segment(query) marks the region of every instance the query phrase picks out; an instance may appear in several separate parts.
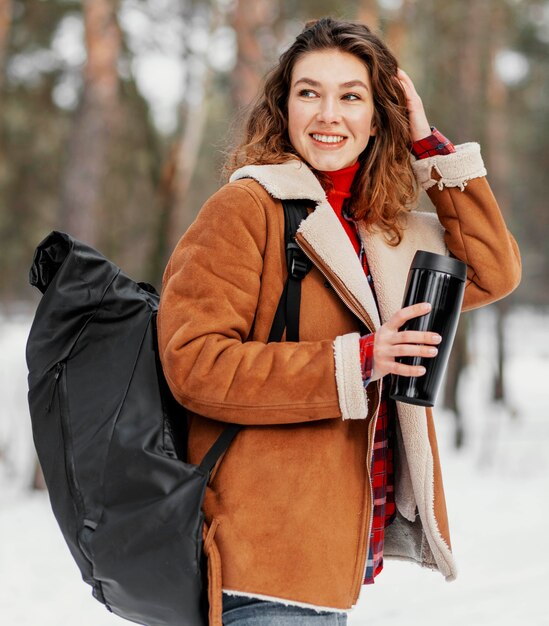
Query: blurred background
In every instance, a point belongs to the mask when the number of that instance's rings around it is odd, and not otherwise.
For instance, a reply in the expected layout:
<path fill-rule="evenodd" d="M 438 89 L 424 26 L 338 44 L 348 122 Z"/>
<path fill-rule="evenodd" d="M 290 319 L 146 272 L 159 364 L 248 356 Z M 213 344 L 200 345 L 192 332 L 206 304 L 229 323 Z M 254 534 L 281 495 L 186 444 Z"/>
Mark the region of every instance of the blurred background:
<path fill-rule="evenodd" d="M 174 245 L 195 216 L 204 200 L 223 183 L 222 160 L 238 133 L 239 123 L 268 69 L 309 19 L 327 15 L 363 21 L 381 34 L 416 84 L 431 122 L 456 143 L 480 141 L 490 183 L 523 255 L 523 280 L 516 292 L 501 302 L 463 316 L 437 414 L 455 552 L 463 574 L 451 586 L 419 568 L 391 562 L 373 587 L 365 588 L 349 624 L 478 624 L 548 624 L 543 592 L 549 579 L 549 541 L 542 522 L 549 509 L 545 496 L 549 487 L 548 445 L 549 315 L 548 177 L 549 165 L 549 0 L 73 0 L 0 0 L 0 394 L 0 618 L 5 625 L 71 624 L 76 617 L 82 626 L 122 623 L 119 618 L 105 614 L 80 578 L 53 520 L 34 453 L 26 399 L 25 342 L 39 296 L 28 286 L 28 271 L 36 244 L 53 229 L 63 230 L 99 249 L 133 278 L 160 285 L 163 268 Z"/>

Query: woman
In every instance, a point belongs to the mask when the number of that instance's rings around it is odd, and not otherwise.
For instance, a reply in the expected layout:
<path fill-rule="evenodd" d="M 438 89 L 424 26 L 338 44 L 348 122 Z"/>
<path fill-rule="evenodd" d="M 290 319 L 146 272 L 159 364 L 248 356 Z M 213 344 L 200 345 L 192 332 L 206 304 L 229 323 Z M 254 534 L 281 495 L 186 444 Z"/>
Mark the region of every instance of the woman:
<path fill-rule="evenodd" d="M 427 304 L 400 309 L 409 264 L 417 248 L 452 254 L 469 264 L 464 310 L 500 299 L 516 287 L 520 276 L 520 256 L 488 185 L 478 144 L 455 146 L 429 126 L 419 95 L 384 44 L 365 26 L 326 18 L 309 24 L 280 59 L 248 119 L 245 138 L 233 155 L 231 181 L 208 200 L 175 250 L 165 272 L 159 317 L 159 339 L 164 369 L 174 394 L 190 415 L 189 457 L 196 464 L 228 422 L 245 424 L 212 477 L 203 506 L 208 529 L 205 546 L 210 568 L 210 622 L 229 624 L 346 624 L 346 613 L 357 602 L 362 584 L 371 582 L 383 567 L 383 556 L 408 559 L 440 571 L 448 580 L 455 577 L 432 411 L 389 400 L 386 375 L 422 376 L 424 370 L 396 362 L 399 356 L 434 356 L 439 338 L 430 333 L 398 332 L 404 321 L 428 312 Z M 302 283 L 300 342 L 267 342 L 286 275 L 282 199 L 310 200 L 311 211 L 300 227 L 295 240 L 315 264 Z M 416 197 L 416 182 L 428 192 L 437 214 L 409 210 Z"/>

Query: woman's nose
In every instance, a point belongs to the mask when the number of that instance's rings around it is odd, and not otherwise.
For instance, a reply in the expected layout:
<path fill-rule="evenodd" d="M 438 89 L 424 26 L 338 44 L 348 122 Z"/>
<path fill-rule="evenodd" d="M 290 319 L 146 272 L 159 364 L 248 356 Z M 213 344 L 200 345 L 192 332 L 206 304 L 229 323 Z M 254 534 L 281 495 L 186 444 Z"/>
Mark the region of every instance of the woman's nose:
<path fill-rule="evenodd" d="M 339 110 L 338 104 L 331 99 L 325 99 L 320 102 L 320 104 L 317 116 L 318 121 L 329 124 L 341 121 L 341 114 Z"/>

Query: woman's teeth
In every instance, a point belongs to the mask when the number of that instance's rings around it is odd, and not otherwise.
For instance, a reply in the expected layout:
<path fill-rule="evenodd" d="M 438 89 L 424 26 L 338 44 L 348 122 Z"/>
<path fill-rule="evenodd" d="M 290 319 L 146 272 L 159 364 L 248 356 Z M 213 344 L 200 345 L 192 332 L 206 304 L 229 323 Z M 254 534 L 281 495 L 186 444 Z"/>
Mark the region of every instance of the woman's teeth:
<path fill-rule="evenodd" d="M 317 134 L 312 134 L 312 137 L 316 140 L 325 143 L 338 143 L 344 140 L 346 138 L 343 136 L 332 136 Z"/>

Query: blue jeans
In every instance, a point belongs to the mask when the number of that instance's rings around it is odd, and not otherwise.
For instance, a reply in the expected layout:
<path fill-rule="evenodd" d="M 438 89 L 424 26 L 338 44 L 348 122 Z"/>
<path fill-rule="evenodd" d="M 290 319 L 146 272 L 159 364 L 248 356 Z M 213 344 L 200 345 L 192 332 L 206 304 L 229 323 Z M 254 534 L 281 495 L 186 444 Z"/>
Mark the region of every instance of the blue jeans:
<path fill-rule="evenodd" d="M 223 626 L 346 626 L 348 616 L 344 613 L 337 613 L 326 611 L 322 611 L 296 606 L 288 606 L 281 603 L 240 596 L 233 596 L 223 593 Z"/>

